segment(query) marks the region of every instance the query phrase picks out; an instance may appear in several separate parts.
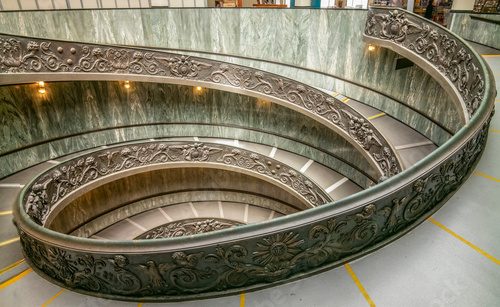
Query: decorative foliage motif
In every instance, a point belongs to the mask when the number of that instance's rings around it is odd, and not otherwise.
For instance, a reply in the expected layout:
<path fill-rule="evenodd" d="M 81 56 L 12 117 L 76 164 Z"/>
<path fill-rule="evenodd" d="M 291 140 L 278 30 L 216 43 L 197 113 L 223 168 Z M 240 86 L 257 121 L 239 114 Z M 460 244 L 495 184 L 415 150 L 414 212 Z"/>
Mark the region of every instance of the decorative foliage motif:
<path fill-rule="evenodd" d="M 337 216 L 269 234 L 243 238 L 237 242 L 204 245 L 187 251 L 140 253 L 135 245 L 128 254 L 126 248 L 118 255 L 58 247 L 37 240 L 20 229 L 21 242 L 26 256 L 36 269 L 51 278 L 73 289 L 126 298 L 157 297 L 161 300 L 191 298 L 200 293 L 223 291 L 282 280 L 326 265 L 341 264 L 343 259 L 386 239 L 425 216 L 428 211 L 439 205 L 462 184 L 478 159 L 485 145 L 489 122 L 485 122 L 481 131 L 462 148 L 440 166 L 401 189 L 361 208 L 342 213 Z M 209 222 L 201 221 L 191 223 L 189 231 L 200 232 L 219 227 L 226 227 L 214 220 Z M 185 157 L 180 145 L 176 152 L 155 156 L 159 159 L 165 159 L 170 156 Z M 249 167 L 260 165 L 251 160 L 240 160 Z M 133 155 L 130 151 L 126 156 L 135 156 L 134 161 L 146 157 Z M 218 155 L 222 159 L 234 159 L 232 153 L 228 156 Z"/>
<path fill-rule="evenodd" d="M 270 96 L 300 107 L 306 112 L 320 118 L 349 136 L 353 136 L 349 123 L 354 117 L 360 120 L 364 117 L 345 104 L 331 96 L 319 90 L 293 80 L 280 77 L 276 75 L 251 68 L 204 59 L 163 52 L 153 52 L 137 49 L 59 42 L 53 42 L 21 38 L 4 35 L 0 35 L 0 73 L 66 72 L 79 73 L 106 73 L 150 75 L 193 80 L 224 85 L 254 92 Z M 390 166 L 380 163 L 378 164 L 380 171 L 384 177 L 390 177 L 400 172 L 402 168 L 395 154 L 386 140 L 369 121 L 365 121 L 364 126 L 377 141 L 367 146 L 364 139 L 354 138 L 355 143 L 368 152 L 374 164 L 377 164 L 375 156 L 380 156 L 385 149 L 392 157 Z"/>
<path fill-rule="evenodd" d="M 27 214 L 37 223 L 43 225 L 47 217 L 50 213 L 51 207 L 71 192 L 88 183 L 110 174 L 138 167 L 149 165 L 183 161 L 192 163 L 207 162 L 223 164 L 261 174 L 267 176 L 278 183 L 285 184 L 302 196 L 312 206 L 318 206 L 333 200 L 323 190 L 305 177 L 287 166 L 282 165 L 274 160 L 259 154 L 225 145 L 182 142 L 171 143 L 161 142 L 152 142 L 150 143 L 116 147 L 110 150 L 101 150 L 83 156 L 77 159 L 66 162 L 38 178 L 27 193 L 24 204 Z"/>
<path fill-rule="evenodd" d="M 184 221 L 170 223 L 162 225 L 150 230 L 145 233 L 140 235 L 137 239 L 156 239 L 176 237 L 186 236 L 209 232 L 215 231 L 232 227 L 233 227 L 239 224 L 233 221 L 217 219 L 189 219 Z"/>
<path fill-rule="evenodd" d="M 339 213 L 323 212 L 316 220 L 292 225 L 284 229 L 268 228 L 269 232 L 237 235 L 228 231 L 232 238 L 215 242 L 209 240 L 172 251 L 168 245 L 162 245 L 164 250 L 142 252 L 140 243 L 132 248 L 123 247 L 114 255 L 100 251 L 98 246 L 83 251 L 80 245 L 75 249 L 69 241 L 65 247 L 31 235 L 20 225 L 19 233 L 26 257 L 38 272 L 73 289 L 111 297 L 128 299 L 145 297 L 161 300 L 191 298 L 201 294 L 214 294 L 279 281 L 328 266 L 339 265 L 348 258 L 381 243 L 420 221 L 441 204 L 463 183 L 477 162 L 485 145 L 490 120 L 484 120 L 483 126 L 440 162 L 409 178 L 396 189 L 378 196 L 375 201 Z M 118 147 L 109 151 L 100 151 L 62 165 L 35 181 L 23 200 L 24 209 L 35 221 L 42 223 L 54 203 L 83 184 L 110 173 L 143 165 L 176 161 L 223 163 L 263 174 L 288 185 L 312 202 L 320 204 L 328 198 L 303 176 L 271 159 L 236 148 L 214 144 L 184 143 L 179 144 L 152 143 Z M 281 95 L 307 109 L 326 114 L 358 142 L 389 172 L 394 161 L 392 153 L 370 126 L 358 115 L 335 105 L 336 101 L 315 92 L 306 87 L 272 75 L 235 66 L 212 65 L 218 70 L 211 70 L 186 58 L 171 61 L 170 68 L 158 64 L 154 54 L 142 54 L 129 58 L 119 52 L 111 62 L 107 52 L 92 55 L 90 63 L 89 69 L 99 58 L 106 69 L 126 67 L 123 63 L 137 60 L 136 68 L 169 75 L 171 67 L 185 79 L 196 73 L 198 77 L 218 83 L 227 83 L 233 86 L 252 88 L 268 95 Z M 415 17 L 396 11 L 391 13 L 369 14 L 365 30 L 367 35 L 392 41 L 403 45 L 444 71 L 460 90 L 472 116 L 483 96 L 484 84 L 477 60 L 465 49 L 459 48 L 456 42 L 441 29 L 418 24 Z M 2 50 L 1 67 L 10 71 L 13 57 L 23 56 L 27 53 Z M 208 222 L 197 229 L 208 229 Z M 26 69 L 21 64 L 14 69 Z"/>
<path fill-rule="evenodd" d="M 365 27 L 366 36 L 390 41 L 414 53 L 430 63 L 452 83 L 459 93 L 465 104 L 469 118 L 475 113 L 485 93 L 485 82 L 478 59 L 474 56 L 467 46 L 463 45 L 444 30 L 437 27 L 433 27 L 428 22 L 399 10 L 389 11 L 375 8 L 370 11 Z"/>

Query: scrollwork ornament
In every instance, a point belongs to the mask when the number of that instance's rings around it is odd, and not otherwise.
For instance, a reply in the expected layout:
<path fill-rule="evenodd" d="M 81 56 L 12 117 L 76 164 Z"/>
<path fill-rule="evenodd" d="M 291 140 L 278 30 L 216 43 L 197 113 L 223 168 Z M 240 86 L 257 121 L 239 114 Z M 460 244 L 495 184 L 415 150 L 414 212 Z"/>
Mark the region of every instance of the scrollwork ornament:
<path fill-rule="evenodd" d="M 213 219 L 190 219 L 183 221 L 170 223 L 156 227 L 140 235 L 137 239 L 159 239 L 192 235 L 210 232 L 225 229 L 239 225 L 239 223 L 227 220 Z"/>
<path fill-rule="evenodd" d="M 389 41 L 421 57 L 427 62 L 431 64 L 451 82 L 457 89 L 465 105 L 465 108 L 470 118 L 475 113 L 484 96 L 484 72 L 480 71 L 480 64 L 468 47 L 460 43 L 451 35 L 443 30 L 405 12 L 397 10 L 389 11 L 378 9 L 373 9 L 369 12 L 365 27 L 365 36 Z"/>
<path fill-rule="evenodd" d="M 485 123 L 482 129 L 461 149 L 435 170 L 417 179 L 411 184 L 396 192 L 399 196 L 392 198 L 383 198 L 362 207 L 325 220 L 235 242 L 207 246 L 192 250 L 164 253 L 111 255 L 97 252 L 81 253 L 67 248 L 52 246 L 41 242 L 20 230 L 21 243 L 25 254 L 33 266 L 51 278 L 60 282 L 73 289 L 80 289 L 97 293 L 138 298 L 144 296 L 173 297 L 194 295 L 200 293 L 232 290 L 257 284 L 270 283 L 334 263 L 341 264 L 344 258 L 383 241 L 422 218 L 430 210 L 444 201 L 467 177 L 480 155 L 485 145 L 489 123 Z M 165 150 L 165 146 L 156 145 L 150 148 Z"/>
<path fill-rule="evenodd" d="M 167 143 L 153 143 L 119 146 L 113 149 L 100 150 L 61 164 L 39 177 L 26 194 L 24 206 L 26 213 L 37 223 L 43 225 L 53 206 L 73 191 L 104 176 L 148 165 L 176 162 L 185 162 L 194 163 L 207 162 L 224 164 L 254 172 L 267 176 L 276 181 L 286 184 L 302 196 L 314 207 L 326 203 L 331 199 L 322 189 L 302 175 L 295 176 L 292 180 L 282 180 L 286 177 L 292 179 L 290 175 L 291 169 L 281 165 L 275 161 L 259 154 L 225 145 L 183 142 Z"/>

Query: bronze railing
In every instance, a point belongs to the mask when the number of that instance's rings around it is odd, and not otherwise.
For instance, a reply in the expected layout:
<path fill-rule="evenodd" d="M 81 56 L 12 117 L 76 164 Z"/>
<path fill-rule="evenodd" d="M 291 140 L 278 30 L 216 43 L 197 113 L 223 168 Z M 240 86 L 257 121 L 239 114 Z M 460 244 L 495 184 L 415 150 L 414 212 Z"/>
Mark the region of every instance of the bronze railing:
<path fill-rule="evenodd" d="M 30 186 L 30 191 L 24 199 L 24 209 L 31 219 L 40 225 L 46 225 L 47 219 L 61 211 L 61 205 L 68 202 L 65 198 L 70 195 L 73 200 L 81 190 L 87 191 L 95 184 L 100 185 L 103 181 L 116 180 L 133 172 L 172 167 L 209 167 L 235 169 L 240 172 L 246 172 L 265 179 L 293 194 L 300 199 L 310 208 L 322 205 L 334 200 L 324 190 L 298 171 L 275 160 L 255 152 L 220 144 L 188 142 L 153 142 L 137 143 L 130 145 L 118 146 L 92 152 L 58 165 L 37 178 Z"/>
<path fill-rule="evenodd" d="M 459 112 L 465 122 L 469 121 L 471 116 L 476 112 L 484 96 L 486 88 L 485 83 L 484 69 L 481 65 L 479 57 L 475 56 L 471 48 L 465 44 L 461 43 L 457 37 L 446 29 L 423 20 L 418 16 L 402 10 L 390 10 L 374 7 L 369 11 L 364 33 L 364 41 L 389 48 L 411 59 L 433 76 L 450 94 L 462 112 Z"/>
<path fill-rule="evenodd" d="M 373 44 L 389 45 L 395 50 L 405 49 L 404 43 L 413 29 L 409 22 L 417 24 L 423 29 L 414 38 L 419 50 L 426 49 L 424 41 L 434 40 L 436 33 L 444 35 L 455 44 L 455 48 L 457 56 L 442 62 L 451 65 L 447 73 L 443 73 L 431 49 L 427 52 L 401 51 L 419 65 L 424 63 L 433 76 L 446 83 L 458 104 L 465 106 L 464 116 L 469 122 L 447 142 L 411 168 L 371 188 L 343 200 L 256 225 L 246 225 L 191 237 L 136 241 L 104 241 L 76 238 L 45 229 L 30 218 L 25 209 L 25 204 L 32 190 L 32 183 L 23 191 L 14 213 L 26 257 L 36 271 L 53 282 L 79 292 L 110 298 L 142 301 L 194 299 L 238 292 L 243 290 L 267 287 L 306 276 L 339 265 L 368 253 L 396 239 L 423 221 L 440 207 L 465 181 L 480 157 L 486 142 L 488 128 L 494 105 L 495 90 L 493 76 L 482 59 L 459 38 L 435 24 L 413 14 L 400 10 L 376 8 L 367 19 L 366 34 Z M 472 73 L 470 79 L 460 78 L 453 82 L 455 75 L 464 76 L 463 71 Z M 388 38 L 380 37 L 380 28 L 387 32 Z M 418 35 L 424 35 L 421 43 L 417 42 Z M 187 74 L 203 71 L 188 69 Z"/>

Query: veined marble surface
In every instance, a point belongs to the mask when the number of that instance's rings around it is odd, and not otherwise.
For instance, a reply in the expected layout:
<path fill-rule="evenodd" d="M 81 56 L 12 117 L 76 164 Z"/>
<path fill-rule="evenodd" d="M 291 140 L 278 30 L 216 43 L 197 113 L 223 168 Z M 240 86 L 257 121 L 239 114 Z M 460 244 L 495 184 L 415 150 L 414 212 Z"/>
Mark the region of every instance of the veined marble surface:
<path fill-rule="evenodd" d="M 500 14 L 482 14 L 460 13 L 452 13 L 452 20 L 450 26 L 450 30 L 455 33 L 468 40 L 485 45 L 498 49 L 500 49 L 500 25 L 486 22 L 484 21 L 471 19 L 470 15 L 495 20 L 500 22 Z"/>
<path fill-rule="evenodd" d="M 368 183 L 366 177 L 342 162 L 318 150 L 297 142 L 302 142 L 331 153 L 355 165 L 376 177 L 376 172 L 356 149 L 336 133 L 304 115 L 282 106 L 247 96 L 217 90 L 203 89 L 200 95 L 193 87 L 165 84 L 131 82 L 131 88 L 126 90 L 123 82 L 56 82 L 46 83 L 46 94 L 39 95 L 36 84 L 31 84 L 0 87 L 0 140 L 0 154 L 31 145 L 42 143 L 0 157 L 0 177 L 49 159 L 93 147 L 132 140 L 180 136 L 217 137 L 245 140 L 282 148 L 303 155 L 337 170 L 365 188 Z"/>
<path fill-rule="evenodd" d="M 337 92 L 376 108 L 394 117 L 424 135 L 435 143 L 440 145 L 447 141 L 452 135 L 429 119 L 408 107 L 395 100 L 376 92 L 346 81 L 316 72 L 280 64 L 242 58 L 237 57 L 196 52 L 182 52 L 182 54 L 207 58 L 252 67 L 271 72 L 317 87 L 330 93 Z M 439 117 L 440 109 L 435 105 L 426 111 L 420 110 L 428 116 L 439 122 L 444 122 L 443 125 L 455 130 L 459 128 L 459 123 L 448 118 L 443 119 Z M 419 109 L 418 103 L 411 106 Z M 171 52 L 179 52 L 174 50 L 168 50 Z"/>
<path fill-rule="evenodd" d="M 458 130 L 458 123 L 452 120 L 457 114 L 454 105 L 440 86 L 426 73 L 417 67 L 394 71 L 394 62 L 397 54 L 383 48 L 370 53 L 361 39 L 367 11 L 359 10 L 337 10 L 303 9 L 286 10 L 262 9 L 257 10 L 249 9 L 226 10 L 216 9 L 165 9 L 149 10 L 132 9 L 116 10 L 48 11 L 0 12 L 0 32 L 22 35 L 99 43 L 137 45 L 231 54 L 284 63 L 317 70 L 363 84 L 411 105 L 432 117 L 443 120 L 446 127 L 453 131 Z M 416 128 L 426 125 L 425 121 L 412 113 L 408 113 L 393 101 L 373 102 L 374 106 L 383 106 L 383 110 L 409 123 Z M 331 88 L 348 96 L 359 97 L 370 105 L 373 98 L 349 86 L 331 82 L 326 88 Z M 418 128 L 418 130 L 438 143 L 443 136 Z"/>

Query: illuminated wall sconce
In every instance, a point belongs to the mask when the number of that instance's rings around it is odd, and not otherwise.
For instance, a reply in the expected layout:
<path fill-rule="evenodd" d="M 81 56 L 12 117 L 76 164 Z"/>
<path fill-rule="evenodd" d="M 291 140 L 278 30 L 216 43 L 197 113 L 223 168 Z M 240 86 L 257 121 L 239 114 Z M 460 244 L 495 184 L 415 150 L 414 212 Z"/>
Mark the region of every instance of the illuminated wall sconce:
<path fill-rule="evenodd" d="M 261 107 L 269 107 L 271 103 L 270 101 L 262 99 L 258 98 L 260 99 L 257 99 L 257 105 Z"/>
<path fill-rule="evenodd" d="M 47 93 L 46 92 L 45 85 L 44 81 L 39 81 L 38 83 L 37 81 L 38 87 L 38 93 L 43 94 Z"/>
<path fill-rule="evenodd" d="M 374 46 L 370 44 L 368 46 L 368 50 L 371 52 L 375 50 L 375 46 Z"/>
<path fill-rule="evenodd" d="M 193 94 L 196 96 L 201 96 L 204 92 L 204 88 L 201 86 L 194 86 L 193 89 Z"/>
<path fill-rule="evenodd" d="M 130 87 L 130 83 L 127 79 L 127 81 L 125 81 L 124 87 L 127 89 L 131 88 Z"/>

